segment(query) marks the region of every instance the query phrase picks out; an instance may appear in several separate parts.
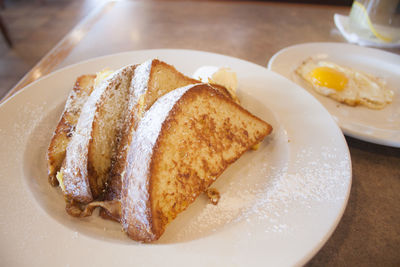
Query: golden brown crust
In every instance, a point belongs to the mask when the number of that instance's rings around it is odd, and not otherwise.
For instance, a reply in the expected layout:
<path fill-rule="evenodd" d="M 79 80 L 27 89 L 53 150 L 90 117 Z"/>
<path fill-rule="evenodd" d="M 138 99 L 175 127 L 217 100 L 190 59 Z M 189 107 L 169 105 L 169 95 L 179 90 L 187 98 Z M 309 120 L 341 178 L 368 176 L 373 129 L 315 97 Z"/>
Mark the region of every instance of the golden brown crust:
<path fill-rule="evenodd" d="M 86 217 L 91 216 L 96 207 L 100 207 L 108 211 L 109 213 L 101 215 L 103 218 L 118 221 L 120 217 L 121 209 L 120 201 L 116 200 L 110 201 L 95 201 L 90 203 L 86 205 L 86 204 L 82 205 L 81 203 L 73 201 L 67 203 L 66 208 L 66 212 L 70 215 L 74 217 Z M 106 216 L 108 217 L 103 217 Z"/>
<path fill-rule="evenodd" d="M 198 121 L 192 121 L 189 127 L 196 129 L 194 132 L 197 139 L 212 146 L 213 153 L 221 153 L 224 148 L 219 145 L 219 140 L 227 139 L 232 142 L 236 142 L 243 146 L 247 146 L 247 148 L 228 160 L 223 158 L 220 163 L 221 164 L 217 170 L 211 170 L 208 166 L 208 161 L 205 159 L 202 160 L 204 171 L 214 178 L 206 180 L 202 177 L 199 177 L 197 173 L 193 174 L 190 166 L 194 165 L 195 157 L 191 161 L 184 164 L 182 170 L 178 171 L 178 175 L 184 179 L 177 179 L 183 188 L 187 188 L 187 180 L 194 176 L 193 182 L 191 190 L 196 197 L 205 191 L 223 172 L 228 166 L 234 162 L 245 152 L 254 145 L 261 141 L 267 135 L 271 132 L 272 128 L 268 123 L 265 135 L 261 135 L 249 144 L 243 137 L 247 135 L 247 131 L 242 129 L 230 129 L 230 125 L 219 132 L 219 136 L 214 141 L 216 144 L 211 143 L 210 137 L 217 132 L 215 124 L 211 120 L 200 127 L 197 126 L 210 119 L 208 114 L 204 114 Z M 206 85 L 197 85 L 195 90 L 191 90 L 182 96 L 178 103 L 174 106 L 167 119 L 163 124 L 160 134 L 155 146 L 152 160 L 150 166 L 150 173 L 153 174 L 149 179 L 149 185 L 150 205 L 152 208 L 152 224 L 154 233 L 156 237 L 160 237 L 165 230 L 166 225 L 177 216 L 177 214 L 186 209 L 190 203 L 194 201 L 195 197 L 187 197 L 182 200 L 175 200 L 175 207 L 178 211 L 174 213 L 171 217 L 165 216 L 165 213 L 161 212 L 154 202 L 153 187 L 154 179 L 158 179 L 153 175 L 160 172 L 154 166 L 157 162 L 162 160 L 163 153 L 160 143 L 164 143 L 164 146 L 168 146 L 168 141 L 162 140 L 167 137 L 171 129 L 176 122 L 178 114 L 182 113 L 182 109 L 196 98 L 203 94 L 214 100 L 217 98 L 222 102 L 220 105 L 224 104 L 234 105 L 241 111 L 262 123 L 265 123 L 246 110 L 241 106 L 230 100 L 218 90 L 212 90 Z M 238 131 L 243 131 L 243 135 L 237 136 Z M 176 206 L 183 206 L 179 211 Z M 227 123 L 231 119 L 227 117 Z M 215 108 L 214 112 L 219 113 Z"/>
<path fill-rule="evenodd" d="M 145 105 L 147 111 L 159 97 L 172 90 L 186 85 L 200 83 L 198 80 L 188 77 L 181 73 L 182 72 L 177 71 L 175 67 L 157 59 L 152 60 L 152 70 L 150 73 L 148 87 L 148 95 L 146 96 Z M 156 76 L 160 76 L 160 71 L 169 71 L 171 76 L 168 78 L 173 78 L 173 86 L 170 87 L 169 90 L 163 90 L 164 85 L 163 84 L 163 80 L 158 80 Z"/>
<path fill-rule="evenodd" d="M 96 75 L 83 75 L 78 77 L 68 99 L 66 106 L 59 122 L 55 130 L 49 145 L 47 153 L 48 175 L 49 183 L 54 186 L 58 186 L 58 181 L 56 178 L 56 174 L 60 169 L 65 156 L 66 148 L 72 135 L 81 112 L 81 108 L 92 91 L 94 82 Z"/>
<path fill-rule="evenodd" d="M 137 149 L 130 151 L 134 155 L 129 155 L 131 170 L 123 179 L 122 220 L 123 228 L 132 239 L 145 242 L 149 242 L 158 239 L 165 230 L 166 225 L 185 209 L 216 180 L 225 169 L 245 152 L 271 132 L 271 126 L 253 115 L 207 84 L 193 86 L 182 95 L 168 112 L 167 116 L 162 122 L 154 144 L 152 148 L 137 141 L 147 134 L 146 127 L 151 131 L 158 128 L 155 124 L 149 123 L 159 115 L 159 106 L 166 105 L 163 101 L 178 91 L 171 92 L 158 100 L 146 115 L 140 123 L 146 126 L 140 126 L 134 140 Z M 150 153 L 148 158 L 138 154 L 140 153 Z M 147 166 L 147 171 L 143 172 L 142 166 Z"/>

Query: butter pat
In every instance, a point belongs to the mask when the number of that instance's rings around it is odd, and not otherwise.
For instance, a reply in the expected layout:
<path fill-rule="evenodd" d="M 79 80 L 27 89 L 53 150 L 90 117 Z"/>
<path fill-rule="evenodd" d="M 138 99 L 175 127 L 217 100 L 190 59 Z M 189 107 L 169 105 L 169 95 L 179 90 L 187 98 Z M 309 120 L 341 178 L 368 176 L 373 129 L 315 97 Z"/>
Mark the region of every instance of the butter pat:
<path fill-rule="evenodd" d="M 96 72 L 96 76 L 94 84 L 95 88 L 97 87 L 107 78 L 113 73 L 115 72 L 109 69 L 105 69 L 101 71 L 97 73 Z"/>
<path fill-rule="evenodd" d="M 237 77 L 236 73 L 229 68 L 223 67 L 219 68 L 214 66 L 203 66 L 196 70 L 192 77 L 206 83 L 215 84 L 220 85 L 226 88 L 232 97 L 235 102 L 239 103 L 239 101 L 236 94 L 237 90 Z"/>
<path fill-rule="evenodd" d="M 57 172 L 56 177 L 59 183 L 60 188 L 61 186 L 62 191 L 65 191 L 65 187 L 64 184 L 62 171 L 58 171 L 60 172 Z"/>
<path fill-rule="evenodd" d="M 236 97 L 237 85 L 237 76 L 235 72 L 228 68 L 221 68 L 213 74 L 209 80 L 209 83 L 213 83 L 224 86 L 224 87 L 228 89 L 228 90 L 231 95 Z"/>

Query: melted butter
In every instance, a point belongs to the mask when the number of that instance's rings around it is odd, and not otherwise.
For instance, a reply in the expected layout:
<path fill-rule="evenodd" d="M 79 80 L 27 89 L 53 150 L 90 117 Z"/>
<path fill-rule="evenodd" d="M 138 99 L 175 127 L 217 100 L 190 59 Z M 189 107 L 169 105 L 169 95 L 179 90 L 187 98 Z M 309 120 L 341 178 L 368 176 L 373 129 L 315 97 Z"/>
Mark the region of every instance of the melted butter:
<path fill-rule="evenodd" d="M 203 66 L 196 70 L 192 77 L 198 79 L 203 82 L 220 85 L 226 88 L 234 101 L 240 103 L 238 99 L 236 94 L 237 90 L 237 77 L 236 73 L 229 68 L 223 68 L 225 67 L 220 68 L 212 66 Z"/>
<path fill-rule="evenodd" d="M 63 177 L 62 171 L 58 171 L 60 172 L 57 172 L 56 177 L 63 192 L 65 191 L 65 187 Z"/>
<path fill-rule="evenodd" d="M 109 69 L 105 69 L 97 73 L 96 74 L 96 78 L 94 84 L 95 88 L 97 87 L 107 78 L 113 73 L 115 72 Z"/>

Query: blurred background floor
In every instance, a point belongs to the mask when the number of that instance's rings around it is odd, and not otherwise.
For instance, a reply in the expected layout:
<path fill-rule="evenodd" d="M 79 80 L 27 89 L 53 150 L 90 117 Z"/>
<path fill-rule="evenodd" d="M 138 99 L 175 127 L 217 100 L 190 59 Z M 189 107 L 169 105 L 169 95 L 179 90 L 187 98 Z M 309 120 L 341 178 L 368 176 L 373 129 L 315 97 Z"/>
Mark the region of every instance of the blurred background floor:
<path fill-rule="evenodd" d="M 102 2 L 101 0 L 8 0 L 4 0 L 4 8 L 0 10 L 0 14 L 7 28 L 13 44 L 12 49 L 8 46 L 2 35 L 0 38 L 0 99 L 48 52 L 81 20 Z"/>
<path fill-rule="evenodd" d="M 3 4 L 2 8 L 0 7 L 0 17 L 6 26 L 13 44 L 12 49 L 8 45 L 2 35 L 0 38 L 0 99 L 47 53 L 71 30 L 87 15 L 95 8 L 107 0 L 0 0 L 0 6 Z M 352 0 L 262 0 L 264 1 L 287 2 L 296 2 L 326 4 L 349 5 Z M 203 1 L 201 0 L 182 0 L 185 1 Z M 168 0 L 157 0 L 160 1 L 170 1 Z"/>

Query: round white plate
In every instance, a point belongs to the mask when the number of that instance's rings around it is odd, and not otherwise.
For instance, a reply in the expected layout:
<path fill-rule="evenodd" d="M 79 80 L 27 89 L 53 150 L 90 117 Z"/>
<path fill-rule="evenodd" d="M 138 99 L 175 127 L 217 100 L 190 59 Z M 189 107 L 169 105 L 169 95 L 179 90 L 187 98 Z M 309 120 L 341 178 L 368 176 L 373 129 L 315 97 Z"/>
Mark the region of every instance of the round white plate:
<path fill-rule="evenodd" d="M 400 56 L 395 54 L 376 49 L 363 47 L 342 43 L 307 43 L 293 46 L 283 49 L 274 55 L 270 60 L 268 64 L 268 68 L 288 78 L 309 91 L 314 97 L 320 101 L 336 120 L 343 131 L 346 135 L 370 142 L 378 144 L 396 147 L 400 147 Z M 386 79 L 389 89 L 393 90 L 395 95 L 392 103 L 381 110 L 373 110 L 362 106 L 352 107 L 337 102 L 329 98 L 316 93 L 302 78 L 295 74 L 295 70 L 303 61 L 310 57 L 317 58 L 326 60 Z"/>
<path fill-rule="evenodd" d="M 0 106 L 0 177 L 1 239 L 2 263 L 6 266 L 16 265 L 43 266 L 155 266 L 160 265 L 189 266 L 278 266 L 301 265 L 311 258 L 327 240 L 339 222 L 346 205 L 351 185 L 351 164 L 348 148 L 341 132 L 329 114 L 316 100 L 294 83 L 260 66 L 236 58 L 205 52 L 186 50 L 145 50 L 112 55 L 91 60 L 59 70 L 30 85 Z M 66 214 L 62 195 L 59 188 L 53 188 L 47 183 L 45 154 L 52 132 L 56 125 L 67 96 L 77 76 L 97 72 L 106 67 L 117 69 L 127 64 L 138 63 L 155 57 L 168 62 L 184 73 L 189 75 L 202 65 L 229 66 L 238 74 L 239 88 L 238 95 L 245 107 L 258 116 L 271 123 L 274 129 L 257 151 L 249 151 L 225 171 L 215 184 L 222 196 L 217 206 L 209 204 L 205 196 L 201 196 L 169 226 L 159 241 L 153 244 L 139 244 L 127 238 L 117 223 L 103 220 L 96 216 L 84 219 L 73 218 Z"/>

